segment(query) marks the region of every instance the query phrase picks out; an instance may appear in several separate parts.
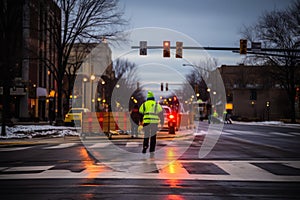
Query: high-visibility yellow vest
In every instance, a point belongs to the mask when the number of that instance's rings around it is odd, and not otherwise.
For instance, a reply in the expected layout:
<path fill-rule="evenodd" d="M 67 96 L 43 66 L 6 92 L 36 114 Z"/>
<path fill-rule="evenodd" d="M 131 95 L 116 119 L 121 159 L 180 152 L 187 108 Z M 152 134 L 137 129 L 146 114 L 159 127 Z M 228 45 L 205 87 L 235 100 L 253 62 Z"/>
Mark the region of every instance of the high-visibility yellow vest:
<path fill-rule="evenodd" d="M 159 117 L 158 115 L 161 111 L 162 113 L 162 107 L 153 100 L 148 100 L 142 104 L 139 109 L 139 112 L 144 115 L 143 118 L 143 122 L 146 123 L 159 123 Z"/>
<path fill-rule="evenodd" d="M 215 111 L 214 110 L 213 117 L 217 117 L 216 118 L 218 117 L 218 113 Z"/>

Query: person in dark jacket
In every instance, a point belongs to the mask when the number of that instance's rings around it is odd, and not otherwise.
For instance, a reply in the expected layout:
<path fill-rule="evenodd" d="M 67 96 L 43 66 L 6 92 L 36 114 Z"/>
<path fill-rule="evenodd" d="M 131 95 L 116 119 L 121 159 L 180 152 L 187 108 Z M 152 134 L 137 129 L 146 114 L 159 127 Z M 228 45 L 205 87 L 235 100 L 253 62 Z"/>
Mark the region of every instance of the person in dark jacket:
<path fill-rule="evenodd" d="M 134 105 L 134 106 L 130 113 L 131 119 L 131 138 L 138 137 L 138 128 L 139 124 L 142 120 L 142 115 L 140 114 L 138 105 Z"/>

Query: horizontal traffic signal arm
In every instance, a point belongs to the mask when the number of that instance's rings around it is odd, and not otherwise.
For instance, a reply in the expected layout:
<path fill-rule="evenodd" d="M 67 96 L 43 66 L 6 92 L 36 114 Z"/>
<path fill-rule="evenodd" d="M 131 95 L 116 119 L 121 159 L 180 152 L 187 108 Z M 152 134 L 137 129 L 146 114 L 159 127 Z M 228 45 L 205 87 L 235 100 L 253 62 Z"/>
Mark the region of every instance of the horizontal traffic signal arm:
<path fill-rule="evenodd" d="M 199 50 L 215 50 L 232 51 L 238 51 L 241 49 L 238 47 L 200 47 L 186 46 L 181 47 L 184 49 Z M 261 48 L 261 51 L 269 52 L 267 51 L 274 52 L 300 52 L 300 49 L 291 49 L 273 48 Z M 147 46 L 147 49 L 163 49 L 163 46 Z M 132 49 L 138 49 L 141 47 L 139 46 L 131 46 Z M 176 46 L 170 46 L 171 49 L 176 49 Z M 251 48 L 247 48 L 248 52 L 249 51 L 253 50 Z M 256 48 L 255 50 L 257 50 Z"/>
<path fill-rule="evenodd" d="M 247 54 L 252 54 L 270 56 L 285 57 L 300 58 L 300 56 L 286 55 L 282 54 L 268 53 L 269 52 L 299 52 L 300 54 L 300 49 L 292 49 L 274 48 L 261 48 L 260 50 L 254 49 L 252 50 L 251 48 L 247 48 Z M 227 51 L 231 51 L 234 53 L 240 53 L 240 47 L 199 47 L 187 46 L 183 46 L 182 49 L 199 50 L 212 50 Z M 147 46 L 147 49 L 163 49 L 163 46 Z M 141 47 L 137 46 L 131 46 L 132 49 L 138 49 Z M 170 46 L 170 49 L 176 49 L 176 46 Z"/>

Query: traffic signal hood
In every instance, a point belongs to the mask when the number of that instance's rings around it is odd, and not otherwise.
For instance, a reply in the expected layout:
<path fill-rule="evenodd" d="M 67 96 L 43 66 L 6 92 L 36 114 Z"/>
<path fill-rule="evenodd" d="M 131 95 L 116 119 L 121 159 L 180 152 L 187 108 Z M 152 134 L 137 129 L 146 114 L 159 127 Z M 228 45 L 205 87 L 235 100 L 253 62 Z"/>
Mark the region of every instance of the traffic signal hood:
<path fill-rule="evenodd" d="M 247 40 L 245 39 L 240 39 L 240 54 L 247 54 Z"/>
<path fill-rule="evenodd" d="M 140 41 L 140 55 L 147 55 L 147 41 Z"/>
<path fill-rule="evenodd" d="M 183 42 L 176 42 L 176 58 L 182 58 L 183 52 Z"/>

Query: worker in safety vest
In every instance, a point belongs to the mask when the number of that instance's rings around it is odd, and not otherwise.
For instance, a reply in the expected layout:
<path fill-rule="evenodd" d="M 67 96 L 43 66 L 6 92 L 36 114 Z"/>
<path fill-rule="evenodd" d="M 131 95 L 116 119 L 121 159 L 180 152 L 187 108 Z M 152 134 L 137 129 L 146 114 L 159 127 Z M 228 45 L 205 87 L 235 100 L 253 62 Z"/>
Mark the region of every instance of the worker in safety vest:
<path fill-rule="evenodd" d="M 163 110 L 160 104 L 156 103 L 154 96 L 154 94 L 150 91 L 148 91 L 147 98 L 147 100 L 140 106 L 139 111 L 143 116 L 143 120 L 144 134 L 143 148 L 142 153 L 146 153 L 146 151 L 149 145 L 149 137 L 150 139 L 150 153 L 152 153 L 155 151 L 156 141 L 156 134 L 158 130 L 158 125 L 159 121 L 162 125 L 164 123 Z"/>
<path fill-rule="evenodd" d="M 209 125 L 211 123 L 218 123 L 218 114 L 216 110 L 214 110 L 214 111 L 210 116 L 209 114 L 208 120 Z"/>

